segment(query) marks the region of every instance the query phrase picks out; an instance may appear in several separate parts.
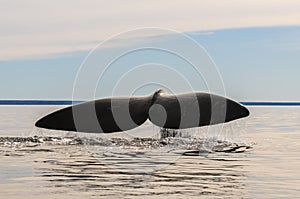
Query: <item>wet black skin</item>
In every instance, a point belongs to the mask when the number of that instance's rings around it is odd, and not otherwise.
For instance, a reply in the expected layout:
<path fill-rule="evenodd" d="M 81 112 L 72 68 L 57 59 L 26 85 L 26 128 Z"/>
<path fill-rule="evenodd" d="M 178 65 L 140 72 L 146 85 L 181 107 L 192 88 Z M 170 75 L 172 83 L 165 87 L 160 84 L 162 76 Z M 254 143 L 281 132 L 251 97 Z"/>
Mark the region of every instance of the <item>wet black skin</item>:
<path fill-rule="evenodd" d="M 203 93 L 199 92 L 174 95 L 168 94 L 163 90 L 159 88 L 155 93 L 148 96 L 139 97 L 117 98 L 108 98 L 91 101 L 64 108 L 47 115 L 36 122 L 35 126 L 42 128 L 57 130 L 70 131 L 101 133 L 108 133 L 124 131 L 135 128 L 141 125 L 148 119 L 154 124 L 162 128 L 179 129 L 198 127 L 223 123 L 249 116 L 249 110 L 237 102 L 220 96 L 207 93 Z"/>

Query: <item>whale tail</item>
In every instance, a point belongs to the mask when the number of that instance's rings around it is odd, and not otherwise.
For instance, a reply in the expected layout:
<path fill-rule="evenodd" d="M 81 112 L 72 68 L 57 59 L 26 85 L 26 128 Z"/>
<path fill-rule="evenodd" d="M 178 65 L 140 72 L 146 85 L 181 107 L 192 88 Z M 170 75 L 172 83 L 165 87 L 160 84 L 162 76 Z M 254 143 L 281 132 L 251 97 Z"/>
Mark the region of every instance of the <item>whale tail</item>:
<path fill-rule="evenodd" d="M 160 89 L 151 95 L 143 97 L 113 98 L 106 98 L 87 102 L 64 108 L 47 115 L 36 122 L 35 126 L 42 128 L 57 130 L 85 132 L 100 133 L 107 133 L 118 132 L 132 129 L 143 124 L 148 119 L 154 124 L 162 128 L 179 129 L 190 128 L 223 123 L 249 116 L 249 110 L 240 104 L 230 99 L 207 93 L 191 93 L 175 95 L 167 94 L 164 90 Z"/>

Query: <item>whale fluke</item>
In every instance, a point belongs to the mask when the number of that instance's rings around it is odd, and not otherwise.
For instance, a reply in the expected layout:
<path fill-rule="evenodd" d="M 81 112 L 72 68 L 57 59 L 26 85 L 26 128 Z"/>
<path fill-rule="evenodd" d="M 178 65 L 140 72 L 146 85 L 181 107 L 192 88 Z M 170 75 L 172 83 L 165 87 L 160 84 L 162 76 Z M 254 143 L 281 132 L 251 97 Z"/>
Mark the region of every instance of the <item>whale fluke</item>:
<path fill-rule="evenodd" d="M 155 93 L 148 96 L 138 97 L 125 97 L 100 99 L 79 104 L 64 108 L 47 115 L 36 122 L 35 126 L 48 129 L 70 131 L 98 133 L 107 133 L 118 132 L 132 129 L 143 124 L 148 119 L 154 124 L 162 128 L 179 129 L 190 128 L 223 123 L 249 116 L 249 110 L 237 102 L 214 94 L 198 92 L 174 95 L 168 94 L 163 90 L 159 88 Z"/>

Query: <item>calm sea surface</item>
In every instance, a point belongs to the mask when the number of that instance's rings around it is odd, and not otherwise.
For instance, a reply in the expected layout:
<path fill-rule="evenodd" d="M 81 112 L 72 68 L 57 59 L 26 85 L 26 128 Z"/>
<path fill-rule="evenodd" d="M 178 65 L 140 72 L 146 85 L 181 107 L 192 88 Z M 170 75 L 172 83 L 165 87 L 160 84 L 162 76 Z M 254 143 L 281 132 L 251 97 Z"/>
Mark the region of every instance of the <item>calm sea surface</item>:
<path fill-rule="evenodd" d="M 177 136 L 173 137 L 162 138 L 160 129 L 148 123 L 134 130 L 122 133 L 110 134 L 90 134 L 54 131 L 38 129 L 34 128 L 34 122 L 44 115 L 58 109 L 63 106 L 0 106 L 0 198 L 146 198 L 296 198 L 300 196 L 300 107 L 250 107 L 251 117 L 220 126 L 193 129 L 177 132 Z"/>

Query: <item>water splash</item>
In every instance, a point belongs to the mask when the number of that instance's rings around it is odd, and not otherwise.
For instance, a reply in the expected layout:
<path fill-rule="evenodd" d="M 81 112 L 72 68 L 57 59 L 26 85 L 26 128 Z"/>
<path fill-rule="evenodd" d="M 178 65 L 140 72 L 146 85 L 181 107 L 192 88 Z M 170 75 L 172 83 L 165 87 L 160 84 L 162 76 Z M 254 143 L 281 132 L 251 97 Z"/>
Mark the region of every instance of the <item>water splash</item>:
<path fill-rule="evenodd" d="M 152 138 L 135 138 L 131 140 L 124 138 L 117 138 L 105 139 L 98 137 L 99 138 L 81 137 L 47 137 L 43 136 L 23 137 L 0 137 L 0 147 L 31 147 L 53 145 L 83 145 L 87 146 L 110 147 L 118 147 L 124 149 L 149 150 L 161 148 L 168 148 L 171 150 L 194 150 L 212 152 L 236 152 L 236 149 L 242 148 L 249 149 L 253 147 L 249 144 L 241 143 L 234 143 L 226 141 L 222 141 L 214 138 L 210 139 L 204 139 L 185 137 L 177 137 L 180 133 L 176 136 L 172 137 L 166 137 L 158 139 Z M 174 135 L 174 131 L 170 133 Z"/>

